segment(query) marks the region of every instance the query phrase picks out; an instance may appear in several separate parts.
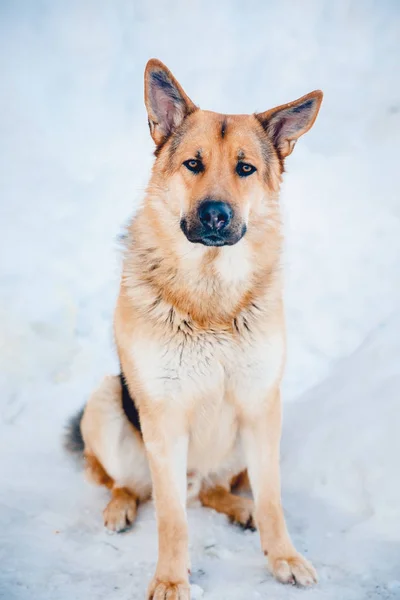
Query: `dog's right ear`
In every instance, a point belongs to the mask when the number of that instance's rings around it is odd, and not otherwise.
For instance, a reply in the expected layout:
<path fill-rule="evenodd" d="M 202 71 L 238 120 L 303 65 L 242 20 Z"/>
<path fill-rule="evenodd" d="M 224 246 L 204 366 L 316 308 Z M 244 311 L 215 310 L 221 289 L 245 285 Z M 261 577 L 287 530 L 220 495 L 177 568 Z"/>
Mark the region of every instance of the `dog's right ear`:
<path fill-rule="evenodd" d="M 147 109 L 149 126 L 152 137 L 157 146 L 163 143 L 169 136 L 183 121 L 186 117 L 197 109 L 195 105 L 185 93 L 180 85 L 166 66 L 160 61 L 156 59 L 150 59 L 146 65 L 145 74 L 145 104 Z"/>

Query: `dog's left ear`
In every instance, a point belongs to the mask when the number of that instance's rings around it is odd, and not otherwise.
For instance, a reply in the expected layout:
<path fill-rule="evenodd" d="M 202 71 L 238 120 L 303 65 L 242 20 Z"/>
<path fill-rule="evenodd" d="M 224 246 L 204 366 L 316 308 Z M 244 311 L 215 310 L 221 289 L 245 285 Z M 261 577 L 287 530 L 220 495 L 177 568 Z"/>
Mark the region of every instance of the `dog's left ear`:
<path fill-rule="evenodd" d="M 148 61 L 145 72 L 145 102 L 148 114 L 149 125 L 151 134 L 157 146 L 163 143 L 169 136 L 183 121 L 186 117 L 197 109 L 195 105 L 186 94 L 178 82 L 166 66 L 160 61 L 156 59 L 152 59 Z"/>
<path fill-rule="evenodd" d="M 308 131 L 314 123 L 319 111 L 323 96 L 323 94 L 320 90 L 316 90 L 302 97 L 295 101 L 255 115 L 262 125 L 264 129 L 270 137 L 279 153 L 281 158 L 284 158 L 291 153 L 296 143 L 298 138 Z"/>

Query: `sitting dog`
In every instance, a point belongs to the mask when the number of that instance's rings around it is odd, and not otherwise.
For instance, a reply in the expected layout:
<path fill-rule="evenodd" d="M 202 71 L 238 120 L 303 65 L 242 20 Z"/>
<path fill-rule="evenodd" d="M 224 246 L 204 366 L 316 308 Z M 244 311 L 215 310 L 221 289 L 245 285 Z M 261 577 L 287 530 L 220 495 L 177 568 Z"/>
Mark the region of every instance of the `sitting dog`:
<path fill-rule="evenodd" d="M 281 268 L 282 239 L 279 202 L 279 189 L 285 161 L 300 136 L 307 132 L 316 120 L 323 94 L 316 90 L 295 101 L 258 114 L 228 115 L 201 110 L 192 102 L 168 69 L 159 60 L 149 60 L 145 73 L 145 101 L 151 135 L 156 145 L 154 166 L 144 201 L 130 224 L 114 324 L 121 375 L 107 377 L 72 424 L 69 442 L 82 443 L 88 477 L 110 489 L 111 499 L 104 512 L 105 526 L 120 532 L 134 521 L 139 503 L 153 495 L 157 515 L 159 546 L 157 568 L 146 597 L 156 600 L 186 600 L 190 598 L 187 514 L 188 473 L 191 495 L 197 495 L 203 504 L 225 514 L 244 527 L 257 527 L 270 569 L 279 581 L 309 585 L 316 581 L 316 573 L 311 564 L 296 551 L 287 530 L 281 504 L 279 453 L 281 430 L 280 384 L 285 360 L 285 336 Z M 234 488 L 249 475 L 254 500 L 231 493 Z"/>

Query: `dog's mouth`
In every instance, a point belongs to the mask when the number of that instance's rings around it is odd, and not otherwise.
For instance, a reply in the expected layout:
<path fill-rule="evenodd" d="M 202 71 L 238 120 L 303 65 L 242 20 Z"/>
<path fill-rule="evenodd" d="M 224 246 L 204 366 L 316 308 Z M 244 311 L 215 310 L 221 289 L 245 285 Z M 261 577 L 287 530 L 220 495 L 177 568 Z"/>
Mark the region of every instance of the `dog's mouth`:
<path fill-rule="evenodd" d="M 211 247 L 215 247 L 230 246 L 235 244 L 246 234 L 246 224 L 239 228 L 225 229 L 220 232 L 207 232 L 201 225 L 189 226 L 185 218 L 181 219 L 180 226 L 187 239 L 192 243 L 196 243 Z"/>
<path fill-rule="evenodd" d="M 203 238 L 199 239 L 199 243 L 201 243 L 207 246 L 222 246 L 227 244 L 226 240 L 217 235 L 210 235 L 208 236 L 204 236 Z"/>
<path fill-rule="evenodd" d="M 232 240 L 228 237 L 224 237 L 214 234 L 206 235 L 198 238 L 188 239 L 194 243 L 200 243 L 206 246 L 219 246 L 232 245 L 237 242 Z"/>

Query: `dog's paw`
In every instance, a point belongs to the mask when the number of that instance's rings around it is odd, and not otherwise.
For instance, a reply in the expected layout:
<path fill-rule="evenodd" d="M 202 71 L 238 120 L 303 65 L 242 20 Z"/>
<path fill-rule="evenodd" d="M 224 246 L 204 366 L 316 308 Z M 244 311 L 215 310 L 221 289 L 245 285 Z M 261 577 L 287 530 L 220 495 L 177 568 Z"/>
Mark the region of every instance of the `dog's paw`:
<path fill-rule="evenodd" d="M 107 529 L 114 532 L 122 532 L 131 526 L 136 518 L 137 508 L 137 502 L 135 498 L 128 493 L 122 493 L 113 497 L 103 512 L 104 524 Z"/>
<path fill-rule="evenodd" d="M 234 524 L 239 525 L 242 529 L 247 530 L 255 531 L 256 527 L 254 517 L 254 505 L 252 501 L 248 498 L 244 498 L 238 497 L 238 500 L 240 500 L 234 508 L 233 514 L 230 517 L 230 521 Z"/>
<path fill-rule="evenodd" d="M 166 581 L 162 581 L 155 577 L 149 586 L 147 598 L 149 600 L 190 600 L 190 587 L 188 582 L 184 581 L 176 582 Z"/>
<path fill-rule="evenodd" d="M 269 558 L 269 568 L 277 580 L 283 583 L 285 583 L 307 587 L 317 583 L 318 579 L 316 571 L 310 562 L 306 560 L 301 554 L 296 554 L 288 557 Z"/>

